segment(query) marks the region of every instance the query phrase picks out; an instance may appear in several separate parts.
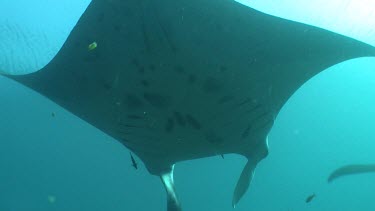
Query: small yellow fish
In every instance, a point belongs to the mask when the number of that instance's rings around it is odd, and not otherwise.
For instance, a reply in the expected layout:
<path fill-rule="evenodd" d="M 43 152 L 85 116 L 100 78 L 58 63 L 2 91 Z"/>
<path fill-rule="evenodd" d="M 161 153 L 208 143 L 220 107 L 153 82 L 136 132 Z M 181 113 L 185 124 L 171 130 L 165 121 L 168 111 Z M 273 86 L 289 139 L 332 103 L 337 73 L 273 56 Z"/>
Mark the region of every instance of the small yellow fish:
<path fill-rule="evenodd" d="M 94 42 L 88 45 L 88 49 L 89 51 L 94 50 L 97 46 L 97 44 L 98 43 Z"/>

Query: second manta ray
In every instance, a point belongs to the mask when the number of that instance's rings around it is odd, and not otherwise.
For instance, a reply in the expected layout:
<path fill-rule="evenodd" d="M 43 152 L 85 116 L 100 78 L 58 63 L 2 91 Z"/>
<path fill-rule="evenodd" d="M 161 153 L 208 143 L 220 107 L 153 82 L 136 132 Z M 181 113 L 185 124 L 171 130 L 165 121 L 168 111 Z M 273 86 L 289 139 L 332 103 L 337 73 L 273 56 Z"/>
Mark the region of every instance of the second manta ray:
<path fill-rule="evenodd" d="M 375 55 L 374 47 L 341 35 L 315 27 L 278 18 L 262 13 L 231 0 L 96 0 L 92 0 L 61 49 L 49 64 L 36 73 L 20 76 L 8 76 L 36 91 L 113 137 L 135 153 L 144 163 L 149 172 L 160 177 L 166 189 L 168 211 L 182 210 L 174 187 L 173 167 L 176 162 L 231 153 L 243 155 L 248 159 L 235 188 L 233 199 L 233 207 L 237 204 L 248 188 L 257 164 L 268 155 L 267 136 L 280 109 L 298 88 L 315 75 L 333 65 L 354 58 Z"/>

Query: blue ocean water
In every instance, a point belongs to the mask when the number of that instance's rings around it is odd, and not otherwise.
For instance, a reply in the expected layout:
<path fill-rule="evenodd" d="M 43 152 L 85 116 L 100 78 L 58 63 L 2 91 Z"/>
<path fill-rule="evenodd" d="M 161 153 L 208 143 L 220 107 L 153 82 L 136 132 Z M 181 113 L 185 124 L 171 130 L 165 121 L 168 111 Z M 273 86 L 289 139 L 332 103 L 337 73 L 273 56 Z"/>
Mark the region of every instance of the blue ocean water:
<path fill-rule="evenodd" d="M 49 210 L 78 211 L 147 210 L 165 211 L 165 192 L 158 178 L 149 174 L 141 163 L 138 171 L 132 168 L 128 150 L 111 138 L 34 92 L 4 77 L 0 77 L 0 211 Z M 362 58 L 336 65 L 315 77 L 298 90 L 282 109 L 269 136 L 270 154 L 258 167 L 251 188 L 235 210 L 278 210 L 282 211 L 311 210 L 369 211 L 375 209 L 375 203 L 373 199 L 375 174 L 356 175 L 338 179 L 331 184 L 326 181 L 330 172 L 341 165 L 356 163 L 375 163 L 374 145 L 375 63 L 375 58 Z M 175 169 L 175 183 L 185 210 L 208 211 L 231 211 L 231 199 L 234 188 L 245 161 L 242 157 L 234 155 L 226 155 L 224 160 L 220 156 L 178 163 Z M 313 193 L 317 196 L 309 203 L 305 203 L 305 199 Z"/>

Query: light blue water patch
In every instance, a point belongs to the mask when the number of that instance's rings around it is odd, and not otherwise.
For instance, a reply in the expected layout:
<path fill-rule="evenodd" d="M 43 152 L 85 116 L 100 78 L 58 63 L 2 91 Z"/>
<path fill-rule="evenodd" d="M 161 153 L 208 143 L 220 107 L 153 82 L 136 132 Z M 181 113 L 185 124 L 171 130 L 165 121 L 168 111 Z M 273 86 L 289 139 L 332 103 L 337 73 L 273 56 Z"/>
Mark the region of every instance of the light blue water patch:
<path fill-rule="evenodd" d="M 256 9 L 269 14 L 319 27 L 347 36 L 351 37 L 366 43 L 374 45 L 375 43 L 375 18 L 375 2 L 371 0 L 332 0 L 328 1 L 322 0 L 307 1 L 287 0 L 280 2 L 279 1 L 265 0 L 237 0 L 237 1 Z"/>
<path fill-rule="evenodd" d="M 270 163 L 264 174 L 268 181 L 263 181 L 263 185 L 274 184 L 269 188 L 274 190 L 272 198 L 277 198 L 289 203 L 290 210 L 343 210 L 347 211 L 356 210 L 372 210 L 375 206 L 371 197 L 374 175 L 364 175 L 338 183 L 328 184 L 327 179 L 331 171 L 339 166 L 350 163 L 362 163 L 375 162 L 375 156 L 371 151 L 375 145 L 374 140 L 375 136 L 372 122 L 375 117 L 373 110 L 375 103 L 375 58 L 361 58 L 342 63 L 331 68 L 313 78 L 297 91 L 282 109 L 270 134 L 270 155 L 264 163 Z M 316 197 L 309 205 L 305 204 L 305 198 L 312 193 L 316 193 Z"/>
<path fill-rule="evenodd" d="M 36 71 L 44 66 L 54 57 L 65 41 L 68 35 L 89 3 L 89 0 L 79 0 L 81 1 L 67 0 L 62 1 L 56 0 L 40 0 L 36 1 L 16 0 L 0 0 L 0 7 L 0 73 L 22 74 Z"/>

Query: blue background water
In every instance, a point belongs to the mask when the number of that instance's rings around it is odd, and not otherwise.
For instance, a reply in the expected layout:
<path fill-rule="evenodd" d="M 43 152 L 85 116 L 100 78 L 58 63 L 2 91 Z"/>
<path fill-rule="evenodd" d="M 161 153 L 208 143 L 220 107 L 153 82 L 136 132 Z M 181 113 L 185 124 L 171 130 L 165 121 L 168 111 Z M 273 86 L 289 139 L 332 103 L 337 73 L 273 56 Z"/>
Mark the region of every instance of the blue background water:
<path fill-rule="evenodd" d="M 165 193 L 160 181 L 157 177 L 149 175 L 142 164 L 137 172 L 131 166 L 128 150 L 114 140 L 35 93 L 4 77 L 0 77 L 0 211 L 46 210 L 77 211 L 148 210 L 165 211 Z M 235 210 L 278 210 L 282 211 L 311 210 L 369 211 L 375 209 L 373 195 L 375 188 L 375 174 L 358 175 L 340 179 L 330 184 L 326 182 L 329 172 L 339 166 L 351 163 L 375 163 L 374 145 L 375 93 L 375 58 L 365 58 L 346 62 L 329 69 L 306 83 L 288 102 L 281 111 L 269 136 L 270 154 L 259 166 L 250 189 Z M 232 194 L 235 184 L 245 162 L 244 158 L 234 155 L 227 155 L 224 159 L 217 157 L 184 162 L 176 165 L 175 172 L 175 183 L 185 210 L 226 211 L 232 210 L 231 205 Z M 317 194 L 311 203 L 305 204 L 305 198 L 313 193 Z M 56 198 L 54 204 L 47 199 L 52 196 Z"/>

